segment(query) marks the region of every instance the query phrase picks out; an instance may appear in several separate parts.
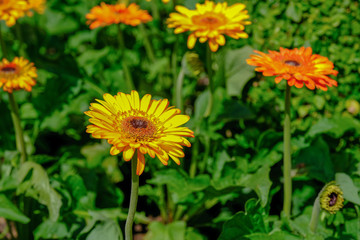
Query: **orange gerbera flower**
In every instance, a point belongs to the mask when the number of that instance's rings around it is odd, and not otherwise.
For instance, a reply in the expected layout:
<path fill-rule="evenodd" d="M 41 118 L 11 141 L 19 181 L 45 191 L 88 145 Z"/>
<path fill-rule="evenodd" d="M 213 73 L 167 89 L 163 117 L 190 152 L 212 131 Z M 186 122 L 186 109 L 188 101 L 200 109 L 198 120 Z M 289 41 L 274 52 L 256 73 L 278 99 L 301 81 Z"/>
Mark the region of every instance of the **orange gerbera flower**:
<path fill-rule="evenodd" d="M 2 62 L 0 62 L 0 87 L 3 87 L 3 90 L 10 93 L 14 90 L 24 89 L 27 91 L 31 91 L 32 87 L 37 82 L 33 79 L 37 77 L 36 69 L 33 63 L 31 63 L 27 60 L 20 57 L 15 57 L 11 63 L 6 59 L 2 59 Z"/>
<path fill-rule="evenodd" d="M 262 72 L 264 76 L 277 76 L 274 81 L 278 83 L 283 79 L 287 80 L 288 85 L 291 86 L 295 85 L 295 87 L 300 88 L 305 84 L 307 88 L 312 90 L 316 87 L 325 91 L 327 91 L 327 87 L 337 86 L 337 82 L 326 75 L 332 74 L 336 76 L 339 72 L 333 69 L 335 65 L 327 58 L 316 54 L 312 54 L 312 50 L 311 47 L 302 47 L 299 49 L 296 48 L 291 50 L 289 49 L 280 48 L 280 52 L 274 51 L 269 51 L 269 55 L 258 51 L 253 51 L 260 55 L 250 55 L 251 59 L 247 59 L 247 63 L 250 65 L 257 66 L 256 71 Z"/>
<path fill-rule="evenodd" d="M 23 0 L 0 0 L 0 20 L 4 20 L 5 21 L 7 26 L 11 27 L 15 24 L 17 19 L 23 16 L 26 10 L 26 2 Z"/>
<path fill-rule="evenodd" d="M 173 159 L 179 166 L 180 162 L 179 158 L 185 157 L 181 146 L 191 147 L 190 142 L 183 137 L 193 137 L 193 132 L 187 128 L 179 126 L 189 121 L 189 116 L 185 115 L 180 115 L 180 110 L 172 107 L 168 107 L 169 103 L 167 99 L 159 100 L 151 100 L 151 95 L 147 94 L 140 100 L 139 95 L 136 91 L 132 91 L 131 94 L 125 94 L 120 92 L 116 95 L 104 94 L 103 98 L 106 101 L 96 100 L 100 103 L 91 103 L 90 110 L 84 113 L 92 118 L 88 119 L 93 125 L 87 126 L 87 132 L 92 134 L 93 138 L 107 139 L 109 143 L 113 145 L 110 150 L 110 154 L 116 155 L 122 152 L 124 161 L 130 161 L 137 150 L 137 175 L 141 175 L 144 170 L 145 164 L 145 159 L 144 154 L 149 154 L 153 159 L 156 155 L 164 165 L 168 164 L 169 157 Z"/>
<path fill-rule="evenodd" d="M 228 7 L 227 2 L 219 3 L 216 4 L 211 1 L 205 1 L 205 4 L 196 4 L 196 10 L 190 10 L 183 6 L 176 6 L 176 10 L 180 13 L 171 13 L 167 23 L 169 28 L 175 28 L 174 32 L 177 34 L 187 31 L 192 31 L 188 38 L 187 45 L 189 49 L 193 48 L 198 38 L 201 43 L 208 41 L 210 49 L 214 52 L 218 50 L 219 45 L 223 46 L 225 43 L 225 39 L 224 34 L 236 39 L 249 37 L 244 31 L 245 25 L 249 25 L 251 22 L 245 20 L 249 18 L 249 16 L 244 4 L 238 3 Z"/>
<path fill-rule="evenodd" d="M 123 23 L 127 25 L 135 26 L 141 23 L 145 23 L 152 20 L 152 18 L 146 10 L 139 9 L 139 6 L 134 3 L 130 4 L 127 8 L 126 4 L 122 3 L 117 4 L 113 5 L 102 2 L 99 6 L 94 6 L 86 16 L 87 20 L 88 18 L 87 24 L 89 24 L 91 29 L 99 27 L 107 26 L 113 24 Z"/>

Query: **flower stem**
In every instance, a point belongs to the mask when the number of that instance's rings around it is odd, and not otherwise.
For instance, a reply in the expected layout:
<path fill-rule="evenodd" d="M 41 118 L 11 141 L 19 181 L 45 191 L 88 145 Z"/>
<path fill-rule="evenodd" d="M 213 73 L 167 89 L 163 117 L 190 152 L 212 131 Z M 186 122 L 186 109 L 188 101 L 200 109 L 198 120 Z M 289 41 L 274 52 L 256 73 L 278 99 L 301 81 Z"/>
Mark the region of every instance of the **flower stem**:
<path fill-rule="evenodd" d="M 153 0 L 151 1 L 151 5 L 152 15 L 154 20 L 158 20 L 160 19 L 160 15 L 158 7 L 158 5 L 157 1 Z"/>
<path fill-rule="evenodd" d="M 22 32 L 20 26 L 21 25 L 17 22 L 15 25 L 15 29 L 17 37 L 20 42 L 19 48 L 19 52 L 20 56 L 27 57 L 26 54 L 26 52 L 24 46 L 25 46 L 24 44 L 24 40 Z"/>
<path fill-rule="evenodd" d="M 4 58 L 8 58 L 8 56 L 6 46 L 2 35 L 1 28 L 1 23 L 0 26 L 0 41 L 2 52 L 2 57 Z"/>
<path fill-rule="evenodd" d="M 190 178 L 194 178 L 196 174 L 197 166 L 198 157 L 199 151 L 199 146 L 200 142 L 199 141 L 199 137 L 195 138 L 195 142 L 192 148 L 192 154 L 190 166 L 189 173 Z"/>
<path fill-rule="evenodd" d="M 176 103 L 176 107 L 183 111 L 182 93 L 183 82 L 184 78 L 185 72 L 182 66 L 178 76 L 176 80 L 175 89 Z"/>
<path fill-rule="evenodd" d="M 27 157 L 25 144 L 24 140 L 23 131 L 21 125 L 19 114 L 18 106 L 15 100 L 13 93 L 8 93 L 10 106 L 12 120 L 14 125 L 16 137 L 16 145 L 18 150 L 21 154 L 21 156 L 20 163 L 24 163 L 26 161 Z"/>
<path fill-rule="evenodd" d="M 133 240 L 133 236 L 132 229 L 134 220 L 135 212 L 136 214 L 136 209 L 138 198 L 139 181 L 139 177 L 136 173 L 137 164 L 137 160 L 135 156 L 131 161 L 132 165 L 131 166 L 131 175 L 132 179 L 131 190 L 130 201 L 128 215 L 126 220 L 125 229 L 125 240 Z"/>
<path fill-rule="evenodd" d="M 120 26 L 118 23 L 118 36 L 119 46 L 122 53 L 122 61 L 121 59 L 123 69 L 128 90 L 135 90 L 135 88 L 130 71 L 128 66 L 125 60 L 125 52 L 126 48 L 125 46 L 124 37 Z"/>
<path fill-rule="evenodd" d="M 212 61 L 212 53 L 209 46 L 208 45 L 206 52 L 206 63 L 208 76 L 209 84 L 209 100 L 206 111 L 205 110 L 204 117 L 208 117 L 210 114 L 212 109 L 213 103 L 214 88 L 213 84 L 213 80 Z"/>
<path fill-rule="evenodd" d="M 148 36 L 146 29 L 143 24 L 140 24 L 139 26 L 140 30 L 142 33 L 144 40 L 144 46 L 149 59 L 152 62 L 154 62 L 156 59 L 153 49 Z"/>
<path fill-rule="evenodd" d="M 310 230 L 314 233 L 316 232 L 317 225 L 318 225 L 320 210 L 320 203 L 319 196 L 315 199 L 313 207 L 312 214 L 309 226 Z"/>
<path fill-rule="evenodd" d="M 283 211 L 286 217 L 290 217 L 291 209 L 292 186 L 291 173 L 291 130 L 290 109 L 291 87 L 287 83 L 285 93 L 285 107 L 284 130 L 284 134 L 283 139 L 284 143 L 284 159 L 283 157 L 284 164 L 283 168 L 284 182 L 284 200 Z"/>

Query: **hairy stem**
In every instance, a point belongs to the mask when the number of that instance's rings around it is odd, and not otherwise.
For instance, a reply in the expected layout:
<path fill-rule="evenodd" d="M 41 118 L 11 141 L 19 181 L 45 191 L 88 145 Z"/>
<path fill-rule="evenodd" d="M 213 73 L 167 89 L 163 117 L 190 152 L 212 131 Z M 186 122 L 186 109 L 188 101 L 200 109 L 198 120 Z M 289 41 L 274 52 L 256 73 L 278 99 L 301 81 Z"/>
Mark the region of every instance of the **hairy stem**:
<path fill-rule="evenodd" d="M 133 234 L 132 230 L 133 226 L 134 218 L 136 211 L 137 204 L 138 198 L 139 181 L 139 177 L 136 173 L 137 163 L 137 159 L 138 158 L 134 157 L 131 161 L 131 179 L 132 177 L 131 190 L 130 201 L 128 215 L 126 220 L 125 229 L 125 240 L 133 240 Z"/>
<path fill-rule="evenodd" d="M 291 88 L 288 84 L 286 87 L 285 94 L 285 107 L 284 130 L 284 134 L 283 138 L 284 144 L 283 173 L 284 177 L 284 200 L 283 211 L 286 217 L 290 217 L 291 209 L 292 188 L 291 171 L 291 131 L 290 108 Z"/>

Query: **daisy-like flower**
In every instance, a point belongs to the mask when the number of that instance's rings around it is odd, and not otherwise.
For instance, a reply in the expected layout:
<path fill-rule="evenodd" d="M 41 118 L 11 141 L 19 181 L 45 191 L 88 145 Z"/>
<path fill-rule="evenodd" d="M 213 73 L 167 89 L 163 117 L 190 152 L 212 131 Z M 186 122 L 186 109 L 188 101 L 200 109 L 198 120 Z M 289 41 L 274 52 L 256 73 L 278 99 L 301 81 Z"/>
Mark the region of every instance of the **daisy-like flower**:
<path fill-rule="evenodd" d="M 280 48 L 280 52 L 275 51 L 271 51 L 267 54 L 257 51 L 253 51 L 260 55 L 250 55 L 251 59 L 247 59 L 247 63 L 250 65 L 257 66 L 256 71 L 262 72 L 264 76 L 277 76 L 274 81 L 278 83 L 283 79 L 287 80 L 288 85 L 291 86 L 295 85 L 295 87 L 300 88 L 305 84 L 306 87 L 312 90 L 318 88 L 327 91 L 327 87 L 337 86 L 337 82 L 326 75 L 337 75 L 338 73 L 334 68 L 333 63 L 327 58 L 316 54 L 312 54 L 312 50 L 311 47 L 302 47 L 299 49 L 288 49 Z"/>
<path fill-rule="evenodd" d="M 334 214 L 338 211 L 343 207 L 344 198 L 343 197 L 343 193 L 339 186 L 334 183 L 336 182 L 330 182 L 322 191 L 320 195 L 320 205 L 322 209 L 332 214 Z"/>
<path fill-rule="evenodd" d="M 46 0 L 26 0 L 27 4 L 26 10 L 27 8 L 27 13 L 30 17 L 33 14 L 31 10 L 35 11 L 42 14 L 43 13 L 44 13 L 45 8 Z"/>
<path fill-rule="evenodd" d="M 23 17 L 25 13 L 27 4 L 26 5 L 26 1 L 22 0 L 0 0 L 0 20 L 4 20 L 5 21 L 7 26 L 11 27 L 15 24 L 17 19 Z"/>
<path fill-rule="evenodd" d="M 136 26 L 142 23 L 145 23 L 152 20 L 152 18 L 146 10 L 141 10 L 137 4 L 132 3 L 128 6 L 125 5 L 127 4 L 121 3 L 113 5 L 102 2 L 99 6 L 94 6 L 86 16 L 87 20 L 87 24 L 89 24 L 90 29 L 93 29 L 99 27 L 107 26 L 112 24 L 116 24 L 123 23 L 127 25 Z"/>
<path fill-rule="evenodd" d="M 94 125 L 87 126 L 87 132 L 91 134 L 94 138 L 107 139 L 109 144 L 113 145 L 110 150 L 110 155 L 116 155 L 123 152 L 123 159 L 129 162 L 137 151 L 137 175 L 141 175 L 145 167 L 145 159 L 144 154 L 149 154 L 153 159 L 156 155 L 164 165 L 168 164 L 169 157 L 174 160 L 176 164 L 180 164 L 179 158 L 184 157 L 183 146 L 191 147 L 190 142 L 183 137 L 193 137 L 193 132 L 186 127 L 179 127 L 189 120 L 189 116 L 180 114 L 180 110 L 172 107 L 168 107 L 169 103 L 167 99 L 159 100 L 151 100 L 151 95 L 147 94 L 140 100 L 138 92 L 132 90 L 131 94 L 127 94 L 119 92 L 117 95 L 104 94 L 104 100 L 96 100 L 100 103 L 91 103 L 90 110 L 84 113 L 90 117 L 89 121 Z"/>
<path fill-rule="evenodd" d="M 14 90 L 24 89 L 27 91 L 31 91 L 32 87 L 36 84 L 35 78 L 37 77 L 36 69 L 33 63 L 31 63 L 27 60 L 20 57 L 15 57 L 11 63 L 6 59 L 2 59 L 2 62 L 0 62 L 0 88 L 2 87 L 4 91 L 6 91 L 10 93 Z"/>
<path fill-rule="evenodd" d="M 176 6 L 177 13 L 171 13 L 169 18 L 167 20 L 168 28 L 175 28 L 174 32 L 177 34 L 188 31 L 192 32 L 188 38 L 187 45 L 189 49 L 193 48 L 198 38 L 201 43 L 208 42 L 211 51 L 216 52 L 219 46 L 223 46 L 225 43 L 225 39 L 224 34 L 235 39 L 246 38 L 249 36 L 244 31 L 245 25 L 249 25 L 251 22 L 246 20 L 249 16 L 244 4 L 238 3 L 231 6 L 227 6 L 227 2 L 219 3 L 215 3 L 211 1 L 205 1 L 205 4 L 196 4 L 196 10 L 190 10 L 183 6 Z"/>

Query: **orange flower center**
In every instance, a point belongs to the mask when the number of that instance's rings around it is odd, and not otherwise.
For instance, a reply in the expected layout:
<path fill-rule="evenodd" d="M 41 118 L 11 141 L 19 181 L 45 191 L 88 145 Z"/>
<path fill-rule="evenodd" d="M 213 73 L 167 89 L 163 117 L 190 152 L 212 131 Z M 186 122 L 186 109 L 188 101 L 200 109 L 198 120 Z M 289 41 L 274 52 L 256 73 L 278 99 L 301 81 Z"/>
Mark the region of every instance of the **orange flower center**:
<path fill-rule="evenodd" d="M 286 60 L 284 63 L 290 66 L 292 66 L 297 67 L 301 65 L 300 63 L 294 60 Z"/>
<path fill-rule="evenodd" d="M 205 26 L 209 28 L 215 28 L 219 26 L 224 25 L 226 22 L 226 17 L 221 14 L 207 13 L 200 15 L 196 15 L 192 17 L 192 20 L 195 25 Z"/>
<path fill-rule="evenodd" d="M 336 204 L 337 198 L 337 194 L 333 192 L 329 195 L 330 201 L 329 202 L 329 206 L 334 206 Z"/>
<path fill-rule="evenodd" d="M 131 116 L 122 120 L 121 129 L 123 133 L 124 133 L 126 137 L 132 138 L 136 141 L 139 141 L 154 137 L 155 132 L 156 133 L 157 129 L 155 125 L 148 119 L 143 117 L 139 117 Z"/>

